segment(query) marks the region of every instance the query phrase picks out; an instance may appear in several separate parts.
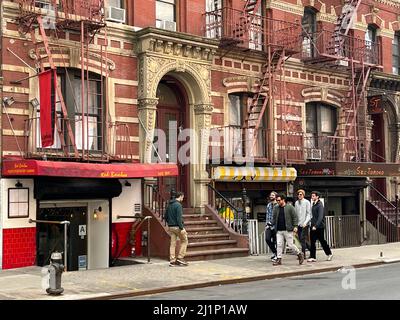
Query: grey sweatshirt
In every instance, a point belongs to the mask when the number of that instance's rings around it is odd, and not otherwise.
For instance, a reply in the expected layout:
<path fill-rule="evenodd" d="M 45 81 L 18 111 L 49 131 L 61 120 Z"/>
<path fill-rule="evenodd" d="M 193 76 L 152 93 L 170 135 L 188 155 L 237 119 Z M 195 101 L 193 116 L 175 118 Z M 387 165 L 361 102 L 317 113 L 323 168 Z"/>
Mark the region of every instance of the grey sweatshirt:
<path fill-rule="evenodd" d="M 309 224 L 311 220 L 311 204 L 309 200 L 305 199 L 301 200 L 297 200 L 295 203 L 295 209 L 298 219 L 298 226 L 309 225 Z"/>

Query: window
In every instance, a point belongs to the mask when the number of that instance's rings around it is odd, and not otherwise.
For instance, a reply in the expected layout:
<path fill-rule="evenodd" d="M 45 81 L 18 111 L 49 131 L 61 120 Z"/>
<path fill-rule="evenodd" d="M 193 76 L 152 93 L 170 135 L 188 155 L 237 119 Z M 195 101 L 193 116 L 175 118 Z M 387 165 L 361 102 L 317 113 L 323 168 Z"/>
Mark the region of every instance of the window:
<path fill-rule="evenodd" d="M 308 103 L 306 106 L 306 127 L 307 133 L 318 135 L 333 135 L 336 129 L 337 121 L 336 108 L 320 103 Z"/>
<path fill-rule="evenodd" d="M 122 0 L 108 0 L 108 6 L 115 7 L 115 8 L 119 8 L 123 9 L 124 7 L 124 1 Z"/>
<path fill-rule="evenodd" d="M 69 120 L 74 136 L 77 149 L 82 151 L 82 144 L 86 150 L 93 151 L 98 151 L 102 150 L 104 138 L 102 135 L 104 116 L 101 85 L 100 77 L 94 74 L 89 74 L 90 82 L 85 81 L 85 94 L 84 98 L 85 104 L 85 122 L 82 126 L 82 111 L 81 88 L 81 72 L 78 70 L 68 70 L 67 72 L 61 71 L 57 76 L 58 84 L 61 88 L 66 106 Z M 67 120 L 65 120 L 62 112 L 61 103 L 57 102 L 56 107 L 56 115 L 58 127 L 64 132 L 65 145 L 71 145 L 67 129 Z M 40 105 L 37 111 L 36 144 L 36 148 L 41 148 L 40 127 Z M 59 134 L 57 132 L 57 126 L 55 126 L 54 140 L 54 144 L 46 149 L 61 149 L 61 143 Z M 56 101 L 61 101 L 57 95 Z"/>
<path fill-rule="evenodd" d="M 18 218 L 29 217 L 29 188 L 8 188 L 8 218 Z"/>
<path fill-rule="evenodd" d="M 373 25 L 368 25 L 367 32 L 366 30 L 365 37 L 365 46 L 366 44 L 365 61 L 367 62 L 372 63 L 374 62 L 375 54 L 376 54 L 375 49 L 377 42 L 377 28 Z"/>
<path fill-rule="evenodd" d="M 263 116 L 263 121 L 261 121 L 257 136 L 257 141 L 253 149 L 254 134 L 254 130 L 246 129 L 245 126 L 246 125 L 245 120 L 247 117 L 247 110 L 253 96 L 246 93 L 229 94 L 229 127 L 225 129 L 225 135 L 224 137 L 225 145 L 229 144 L 235 156 L 243 155 L 244 147 L 248 156 L 265 157 L 266 147 L 265 149 L 266 139 L 266 111 Z"/>
<path fill-rule="evenodd" d="M 334 135 L 336 130 L 337 122 L 337 112 L 336 108 L 322 103 L 308 103 L 306 106 L 306 148 L 317 148 L 321 149 L 326 144 L 330 142 L 328 137 Z"/>
<path fill-rule="evenodd" d="M 176 30 L 176 19 L 175 4 L 175 0 L 157 0 L 156 3 L 156 27 L 159 28 L 174 31 Z"/>
<path fill-rule="evenodd" d="M 392 41 L 392 70 L 393 74 L 399 75 L 400 61 L 400 50 L 399 46 L 400 40 L 400 33 L 398 32 L 396 32 L 393 40 Z"/>
<path fill-rule="evenodd" d="M 302 51 L 303 57 L 308 58 L 314 57 L 314 41 L 316 34 L 317 29 L 316 24 L 316 11 L 312 8 L 306 7 L 304 10 L 304 14 L 302 18 L 302 38 L 303 36 L 302 45 Z"/>
<path fill-rule="evenodd" d="M 206 25 L 209 26 L 206 30 L 206 37 L 211 38 L 217 38 L 221 36 L 222 34 L 222 14 L 220 10 L 221 10 L 222 6 L 222 0 L 206 0 L 206 12 L 210 14 L 206 14 Z"/>

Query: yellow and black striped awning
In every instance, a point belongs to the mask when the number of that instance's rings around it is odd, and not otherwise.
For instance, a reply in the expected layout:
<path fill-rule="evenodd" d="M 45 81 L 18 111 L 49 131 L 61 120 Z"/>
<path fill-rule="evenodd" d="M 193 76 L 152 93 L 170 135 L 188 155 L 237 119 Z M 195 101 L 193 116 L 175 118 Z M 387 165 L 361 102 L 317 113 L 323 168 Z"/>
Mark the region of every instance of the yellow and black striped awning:
<path fill-rule="evenodd" d="M 294 181 L 297 176 L 297 172 L 295 168 L 289 167 L 245 167 L 223 166 L 219 166 L 214 169 L 213 178 L 217 181 L 229 181 L 236 182 L 242 181 L 246 182 L 257 181 L 273 182 Z"/>

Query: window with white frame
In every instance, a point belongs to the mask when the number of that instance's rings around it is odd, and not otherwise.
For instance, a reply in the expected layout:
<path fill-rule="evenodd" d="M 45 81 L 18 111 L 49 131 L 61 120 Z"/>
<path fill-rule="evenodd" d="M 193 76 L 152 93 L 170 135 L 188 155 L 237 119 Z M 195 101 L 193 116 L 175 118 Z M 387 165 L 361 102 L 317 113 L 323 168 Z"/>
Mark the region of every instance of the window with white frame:
<path fill-rule="evenodd" d="M 18 218 L 29 217 L 29 188 L 8 188 L 8 218 Z"/>
<path fill-rule="evenodd" d="M 176 30 L 176 9 L 175 0 L 156 0 L 156 27 L 159 28 L 174 31 Z"/>

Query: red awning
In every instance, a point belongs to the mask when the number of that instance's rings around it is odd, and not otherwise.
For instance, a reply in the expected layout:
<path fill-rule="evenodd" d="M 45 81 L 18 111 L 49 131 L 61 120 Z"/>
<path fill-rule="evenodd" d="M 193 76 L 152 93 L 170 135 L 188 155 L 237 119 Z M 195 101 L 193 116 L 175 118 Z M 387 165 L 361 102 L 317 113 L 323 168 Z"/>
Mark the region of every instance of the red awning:
<path fill-rule="evenodd" d="M 126 163 L 120 164 L 116 163 L 110 164 L 79 163 L 80 162 L 64 162 L 32 160 L 4 160 L 2 164 L 2 174 L 4 177 L 43 176 L 62 177 L 97 178 L 136 178 L 153 177 L 178 176 L 178 168 L 176 164 L 156 164 Z"/>

